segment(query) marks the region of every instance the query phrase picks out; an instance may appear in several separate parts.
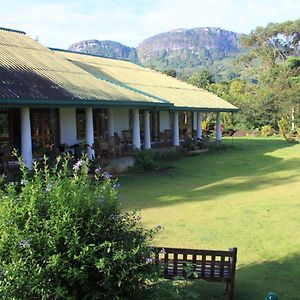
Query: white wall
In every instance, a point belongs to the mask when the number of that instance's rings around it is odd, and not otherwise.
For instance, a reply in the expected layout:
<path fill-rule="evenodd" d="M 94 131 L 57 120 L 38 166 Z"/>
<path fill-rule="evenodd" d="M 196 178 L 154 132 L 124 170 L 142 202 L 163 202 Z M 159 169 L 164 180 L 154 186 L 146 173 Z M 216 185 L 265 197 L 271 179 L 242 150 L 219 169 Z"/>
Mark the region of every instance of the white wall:
<path fill-rule="evenodd" d="M 164 132 L 165 129 L 170 129 L 170 120 L 169 111 L 160 111 L 159 114 L 159 119 L 160 117 L 159 123 L 160 127 L 159 130 L 160 132 Z"/>
<path fill-rule="evenodd" d="M 64 144 L 72 145 L 77 143 L 77 139 L 76 120 L 76 108 L 61 108 L 59 109 L 60 117 L 60 131 L 61 143 L 66 143 Z"/>
<path fill-rule="evenodd" d="M 125 109 L 121 108 L 122 109 L 115 109 L 114 107 L 113 111 L 114 117 L 114 132 L 117 132 L 120 138 L 123 140 L 123 136 L 122 131 L 124 130 L 128 130 L 129 128 L 129 109 Z"/>

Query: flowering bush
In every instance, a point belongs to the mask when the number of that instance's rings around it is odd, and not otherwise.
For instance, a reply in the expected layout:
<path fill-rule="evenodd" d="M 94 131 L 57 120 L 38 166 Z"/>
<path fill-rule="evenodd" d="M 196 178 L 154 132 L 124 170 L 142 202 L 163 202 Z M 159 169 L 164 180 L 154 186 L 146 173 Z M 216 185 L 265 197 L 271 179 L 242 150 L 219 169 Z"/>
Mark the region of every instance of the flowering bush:
<path fill-rule="evenodd" d="M 118 197 L 118 183 L 107 174 L 97 168 L 94 180 L 88 177 L 89 161 L 84 158 L 78 161 L 70 168 L 71 160 L 67 157 L 57 159 L 55 166 L 50 168 L 45 158 L 42 168 L 35 163 L 33 173 L 29 172 L 21 161 L 22 180 L 18 183 L 5 184 L 0 194 L 0 292 L 2 299 L 124 299 L 129 298 L 143 289 L 145 279 L 152 274 L 153 264 L 149 264 L 148 259 L 151 255 L 148 244 L 156 230 L 146 230 L 139 223 L 139 216 L 133 212 L 121 212 Z"/>

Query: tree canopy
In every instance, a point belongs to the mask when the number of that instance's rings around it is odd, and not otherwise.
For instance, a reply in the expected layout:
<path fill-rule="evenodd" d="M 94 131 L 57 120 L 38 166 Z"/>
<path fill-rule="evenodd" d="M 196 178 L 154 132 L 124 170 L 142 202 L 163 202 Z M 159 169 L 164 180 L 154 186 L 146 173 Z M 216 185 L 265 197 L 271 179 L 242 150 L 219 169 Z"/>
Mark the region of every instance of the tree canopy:
<path fill-rule="evenodd" d="M 287 119 L 291 124 L 292 114 L 297 113 L 300 121 L 300 112 L 297 112 L 300 107 L 300 19 L 295 21 L 289 21 L 281 23 L 271 23 L 264 27 L 258 27 L 248 35 L 241 38 L 241 43 L 245 48 L 245 52 L 236 59 L 237 72 L 237 76 L 230 81 L 226 82 L 215 82 L 208 71 L 203 71 L 199 73 L 195 73 L 187 79 L 188 82 L 199 87 L 208 89 L 228 101 L 239 107 L 241 111 L 236 117 L 238 126 L 248 129 L 261 128 L 262 126 L 269 125 L 278 130 L 278 123 L 282 118 Z"/>

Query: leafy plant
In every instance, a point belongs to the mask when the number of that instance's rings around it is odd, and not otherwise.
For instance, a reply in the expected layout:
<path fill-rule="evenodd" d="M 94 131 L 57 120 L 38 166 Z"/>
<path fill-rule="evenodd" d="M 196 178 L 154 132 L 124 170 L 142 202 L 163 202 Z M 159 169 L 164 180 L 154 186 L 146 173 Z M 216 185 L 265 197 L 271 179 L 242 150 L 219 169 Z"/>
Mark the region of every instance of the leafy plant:
<path fill-rule="evenodd" d="M 260 134 L 263 136 L 270 136 L 274 134 L 274 132 L 273 128 L 269 125 L 265 125 L 261 127 Z"/>
<path fill-rule="evenodd" d="M 286 118 L 282 118 L 282 119 L 278 121 L 279 132 L 284 138 L 287 133 L 289 128 L 289 123 L 287 119 Z"/>
<path fill-rule="evenodd" d="M 22 180 L 18 183 L 6 183 L 0 193 L 0 294 L 3 299 L 122 299 L 129 298 L 141 291 L 147 278 L 152 275 L 153 267 L 146 259 L 151 254 L 148 244 L 156 230 L 146 230 L 139 224 L 140 216 L 133 212 L 121 212 L 118 197 L 118 184 L 116 180 L 111 179 L 110 175 L 100 169 L 95 169 L 95 179 L 90 179 L 88 175 L 89 165 L 88 161 L 85 157 L 73 164 L 71 175 L 69 171 L 70 160 L 68 157 L 59 157 L 54 167 L 50 168 L 45 158 L 41 169 L 36 163 L 32 174 L 26 169 L 23 160 L 19 160 L 22 173 Z"/>

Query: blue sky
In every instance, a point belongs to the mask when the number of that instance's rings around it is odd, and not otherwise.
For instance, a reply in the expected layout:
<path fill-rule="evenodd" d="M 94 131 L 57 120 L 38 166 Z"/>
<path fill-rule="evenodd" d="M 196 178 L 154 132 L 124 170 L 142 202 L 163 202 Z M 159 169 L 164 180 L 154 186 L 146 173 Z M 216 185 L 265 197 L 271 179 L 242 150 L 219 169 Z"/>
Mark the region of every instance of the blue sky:
<path fill-rule="evenodd" d="M 300 18 L 300 0 L 294 0 L 200 0 L 83 0 L 14 0 L 6 1 L 1 2 L 0 19 L 0 26 L 22 30 L 35 39 L 38 36 L 40 42 L 46 46 L 65 48 L 75 42 L 88 39 L 111 40 L 118 41 L 129 46 L 136 46 L 144 39 L 156 34 L 173 29 L 211 26 L 244 33 L 248 33 L 257 26 L 264 26 L 271 22 L 281 22 Z"/>

